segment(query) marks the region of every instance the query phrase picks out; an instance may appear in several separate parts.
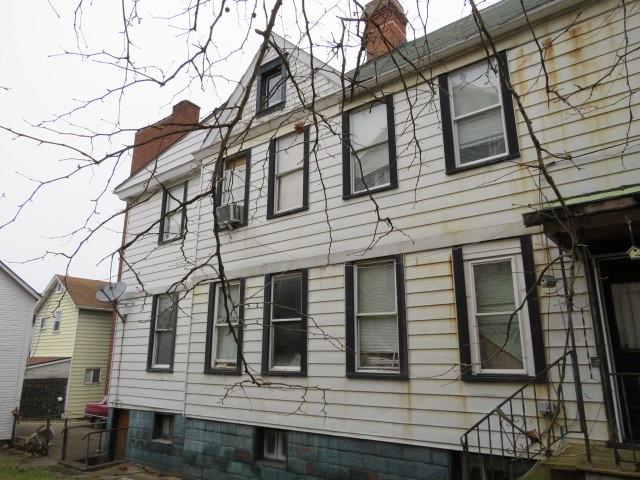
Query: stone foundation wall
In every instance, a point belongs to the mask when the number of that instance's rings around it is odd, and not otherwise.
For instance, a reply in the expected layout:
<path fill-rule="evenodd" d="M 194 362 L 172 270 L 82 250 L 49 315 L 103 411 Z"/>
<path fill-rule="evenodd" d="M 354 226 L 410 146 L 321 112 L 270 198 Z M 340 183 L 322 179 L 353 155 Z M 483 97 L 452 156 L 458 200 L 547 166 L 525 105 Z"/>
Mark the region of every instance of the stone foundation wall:
<path fill-rule="evenodd" d="M 416 480 L 421 479 L 446 480 L 450 478 L 451 456 L 450 452 L 428 448 L 290 431 L 287 434 L 287 463 L 280 465 L 258 458 L 256 443 L 258 429 L 250 426 L 186 418 L 179 415 L 174 416 L 174 439 L 172 444 L 162 443 L 152 440 L 154 416 L 152 412 L 131 410 L 126 454 L 128 458 L 161 470 L 178 474 L 192 479 L 241 480 L 257 479 L 270 480 Z"/>

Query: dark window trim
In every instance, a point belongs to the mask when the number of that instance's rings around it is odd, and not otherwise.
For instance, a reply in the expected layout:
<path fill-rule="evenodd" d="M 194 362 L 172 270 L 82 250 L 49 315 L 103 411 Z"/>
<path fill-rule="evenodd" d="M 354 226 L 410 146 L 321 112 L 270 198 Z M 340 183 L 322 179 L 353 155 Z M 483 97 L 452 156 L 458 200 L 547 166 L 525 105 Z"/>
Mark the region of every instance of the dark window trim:
<path fill-rule="evenodd" d="M 307 337 L 308 313 L 308 269 L 299 269 L 288 271 L 265 275 L 263 322 L 262 357 L 261 374 L 265 376 L 303 377 L 307 375 L 308 338 Z M 293 274 L 296 273 L 301 273 L 301 306 L 302 328 L 305 340 L 301 354 L 300 371 L 295 371 L 270 370 L 269 366 L 270 350 L 271 316 L 271 282 L 273 277 L 282 274 Z"/>
<path fill-rule="evenodd" d="M 257 77 L 256 92 L 256 118 L 284 108 L 286 101 L 286 83 L 287 73 L 281 58 L 276 58 L 260 67 Z M 266 94 L 265 90 L 266 86 L 264 81 L 265 77 L 277 71 L 279 69 L 284 82 L 283 87 L 283 94 L 284 100 L 279 103 L 267 108 L 263 108 L 262 101 Z"/>
<path fill-rule="evenodd" d="M 245 181 L 244 204 L 243 220 L 239 223 L 234 225 L 234 229 L 248 225 L 249 198 L 250 194 L 251 157 L 251 149 L 246 149 L 224 158 L 222 162 L 216 167 L 214 174 L 214 180 L 216 180 L 214 208 L 216 208 L 221 205 L 222 190 L 220 186 L 223 180 L 224 168 L 226 162 L 236 160 L 243 157 L 246 159 L 245 170 Z M 217 225 L 218 231 L 223 231 L 229 228 L 225 225 Z"/>
<path fill-rule="evenodd" d="M 245 281 L 242 277 L 241 279 L 227 279 L 226 284 L 239 282 L 240 294 L 240 303 L 238 311 L 239 319 L 238 325 L 236 329 L 236 334 L 238 341 L 236 367 L 232 368 L 227 368 L 215 367 L 212 361 L 214 331 L 215 325 L 215 307 L 217 299 L 216 296 L 217 286 L 221 282 L 211 282 L 209 286 L 209 294 L 205 354 L 204 373 L 209 374 L 232 375 L 238 375 L 242 373 L 242 356 L 244 321 L 244 305 Z"/>
<path fill-rule="evenodd" d="M 506 130 L 507 146 L 507 152 L 501 157 L 467 165 L 456 165 L 455 152 L 455 142 L 453 131 L 448 80 L 449 73 L 442 74 L 438 78 L 439 86 L 441 119 L 443 135 L 445 164 L 446 175 L 452 174 L 514 159 L 520 156 L 516 123 L 512 96 L 505 80 L 509 78 L 509 72 L 507 54 L 506 50 L 502 50 L 497 54 L 498 74 L 501 88 L 502 104 L 502 111 Z"/>
<path fill-rule="evenodd" d="M 303 211 L 308 210 L 309 206 L 309 149 L 310 127 L 308 124 L 304 129 L 303 146 L 303 201 L 301 206 L 297 208 L 278 212 L 275 212 L 274 206 L 275 204 L 275 177 L 276 155 L 276 148 L 277 142 L 281 137 L 271 140 L 269 146 L 268 186 L 267 207 L 267 219 L 271 219 L 293 214 Z"/>
<path fill-rule="evenodd" d="M 287 468 L 289 457 L 288 446 L 289 448 L 289 431 L 280 428 L 256 427 L 253 448 L 254 463 L 264 464 L 278 468 Z M 286 436 L 285 441 L 285 450 L 286 452 L 285 461 L 281 462 L 264 458 L 264 435 L 267 430 L 279 431 L 280 432 L 285 432 Z"/>
<path fill-rule="evenodd" d="M 405 380 L 409 378 L 408 365 L 407 338 L 405 291 L 403 254 L 369 259 L 356 262 L 345 262 L 345 289 L 346 317 L 345 321 L 346 339 L 346 376 L 350 378 Z M 397 306 L 400 365 L 400 371 L 396 373 L 367 372 L 357 371 L 356 366 L 355 317 L 354 294 L 354 265 L 364 262 L 388 260 L 393 258 L 395 266 Z"/>
<path fill-rule="evenodd" d="M 346 200 L 363 196 L 367 196 L 373 193 L 398 188 L 395 123 L 395 113 L 393 99 L 393 94 L 385 96 L 382 100 L 376 100 L 342 113 L 342 157 L 343 179 L 343 199 Z M 387 120 L 388 142 L 390 177 L 390 184 L 371 188 L 355 193 L 351 192 L 351 152 L 352 150 L 350 140 L 350 114 L 354 111 L 374 103 L 385 103 L 387 108 Z"/>
<path fill-rule="evenodd" d="M 186 227 L 186 202 L 188 186 L 188 181 L 184 181 L 182 204 L 181 207 L 182 211 L 180 235 L 164 239 L 164 230 L 166 211 L 166 206 L 169 189 L 181 184 L 174 185 L 168 188 L 163 188 L 163 193 L 161 209 L 161 215 L 159 225 L 159 229 L 158 244 L 161 245 L 171 243 L 184 238 Z"/>
<path fill-rule="evenodd" d="M 536 282 L 535 264 L 533 254 L 533 246 L 531 236 L 519 236 L 524 273 L 525 285 L 526 292 L 536 292 L 527 298 L 527 305 L 530 329 L 535 375 L 514 374 L 474 373 L 472 366 L 467 299 L 463 252 L 463 246 L 455 246 L 452 250 L 452 259 L 458 331 L 461 371 L 461 377 L 463 381 L 472 382 L 516 382 L 529 381 L 542 372 L 545 368 L 544 344 Z M 540 376 L 535 378 L 538 383 L 546 383 L 546 376 Z"/>
<path fill-rule="evenodd" d="M 149 372 L 161 372 L 172 373 L 174 364 L 175 346 L 177 334 L 177 324 L 178 302 L 179 301 L 177 293 L 170 293 L 168 294 L 158 294 L 153 296 L 151 318 L 150 322 L 147 366 L 146 370 Z M 172 295 L 174 302 L 174 309 L 172 321 L 173 331 L 173 338 L 171 350 L 171 358 L 169 367 L 153 367 L 153 361 L 154 349 L 155 331 L 157 307 L 158 300 L 161 295 Z"/>

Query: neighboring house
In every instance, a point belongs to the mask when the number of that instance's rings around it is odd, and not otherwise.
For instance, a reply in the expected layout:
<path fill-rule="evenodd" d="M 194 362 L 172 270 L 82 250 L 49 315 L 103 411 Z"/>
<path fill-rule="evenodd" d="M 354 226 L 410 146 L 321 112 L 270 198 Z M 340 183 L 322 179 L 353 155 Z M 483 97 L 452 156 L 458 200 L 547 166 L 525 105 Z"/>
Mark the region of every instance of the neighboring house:
<path fill-rule="evenodd" d="M 19 407 L 25 365 L 31 333 L 31 327 L 34 305 L 40 299 L 40 295 L 0 260 L 0 329 L 1 333 L 0 340 L 0 442 L 11 438 L 13 419 L 12 412 Z"/>
<path fill-rule="evenodd" d="M 96 300 L 96 293 L 106 282 L 69 276 L 55 275 L 50 282 L 35 308 L 33 333 L 22 393 L 21 415 L 30 416 L 56 416 L 63 415 L 69 418 L 81 417 L 88 402 L 100 401 L 103 397 L 107 372 L 109 347 L 112 327 L 113 308 L 111 304 Z"/>
<path fill-rule="evenodd" d="M 624 139 L 638 136 L 638 113 L 629 120 L 629 102 L 636 113 L 638 74 L 626 77 L 619 58 L 625 46 L 623 25 L 634 25 L 628 49 L 638 48 L 638 9 L 629 9 L 626 20 L 619 1 L 505 0 L 482 11 L 488 29 L 496 34 L 500 75 L 490 68 L 475 23 L 470 16 L 407 44 L 396 30 L 400 53 L 391 57 L 366 44 L 369 61 L 357 71 L 355 95 L 343 100 L 340 75 L 278 36 L 258 67 L 257 84 L 247 89 L 257 57 L 228 101 L 203 122 L 223 124 L 235 115 L 245 90 L 251 93 L 238 128 L 252 127 L 228 148 L 214 173 L 224 126 L 178 135 L 163 143 L 149 141 L 149 128 L 138 132 L 131 176 L 115 190 L 129 204 L 125 242 L 135 242 L 127 248 L 121 278 L 129 285 L 119 307 L 127 322 L 116 323 L 109 394 L 112 425 L 128 426 L 127 457 L 194 478 L 423 478 L 455 478 L 463 461 L 461 436 L 527 383 L 535 381 L 498 413 L 497 422 L 481 433 L 481 450 L 468 441 L 472 479 L 507 467 L 479 454 L 518 455 L 542 443 L 544 425 L 560 415 L 567 420 L 550 452 L 587 434 L 592 441 L 619 443 L 629 440 L 640 422 L 636 371 L 640 329 L 638 264 L 628 259 L 629 227 L 640 239 L 640 156 Z M 554 160 L 548 167 L 575 217 L 580 245 L 574 296 L 569 306 L 561 291 L 569 259 L 556 260 L 559 249 L 572 247 L 560 227 L 563 216 L 538 170 L 526 123 L 507 89 L 506 75 L 526 104 L 533 127 L 551 151 L 572 153 L 571 161 Z M 542 45 L 551 86 L 565 92 L 605 77 L 597 92 L 582 91 L 575 99 L 587 104 L 578 114 L 563 102 L 548 101 L 534 29 Z M 183 101 L 151 131 L 198 122 L 199 108 Z M 574 333 L 580 365 L 565 376 L 555 364 L 566 352 L 567 333 Z M 396 0 L 375 1 L 396 28 L 407 23 Z M 217 273 L 215 215 L 227 282 L 225 300 Z M 519 432 L 517 453 L 503 434 Z M 631 383 L 609 382 L 619 372 L 628 372 Z M 311 102 L 311 79 L 318 98 L 303 107 L 298 92 Z M 574 329 L 568 328 L 568 307 L 575 308 Z M 309 104 L 323 117 L 316 130 Z M 252 385 L 243 360 L 256 378 L 267 385 Z M 199 195 L 214 182 L 216 197 Z M 289 63 L 285 70 L 275 49 L 281 49 Z M 397 65 L 410 77 L 399 80 Z M 409 76 L 417 65 L 423 76 Z M 529 468 L 528 457 L 518 467 Z"/>

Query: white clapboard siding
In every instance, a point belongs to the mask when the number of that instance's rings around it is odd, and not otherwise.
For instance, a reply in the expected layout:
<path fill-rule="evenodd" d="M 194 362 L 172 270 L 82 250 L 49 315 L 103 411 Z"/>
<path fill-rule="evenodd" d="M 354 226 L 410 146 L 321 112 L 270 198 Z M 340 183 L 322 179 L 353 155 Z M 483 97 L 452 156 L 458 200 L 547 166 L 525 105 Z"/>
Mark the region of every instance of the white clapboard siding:
<path fill-rule="evenodd" d="M 309 431 L 460 449 L 460 434 L 519 387 L 518 383 L 485 384 L 460 382 L 458 330 L 451 264 L 451 245 L 474 244 L 479 253 L 497 246 L 486 241 L 533 233 L 537 273 L 557 255 L 557 248 L 537 230 L 524 228 L 521 215 L 553 195 L 543 182 L 541 192 L 536 168 L 537 155 L 521 112 L 515 111 L 521 158 L 447 175 L 445 169 L 439 103 L 430 86 L 419 82 L 404 95 L 401 82 L 385 86 L 385 93 L 394 93 L 399 188 L 374 194 L 381 218 L 390 217 L 398 230 L 380 238 L 374 249 L 367 249 L 376 230 L 376 207 L 369 197 L 342 200 L 341 116 L 337 105 L 323 111 L 329 123 L 311 127 L 311 146 L 319 142 L 310 157 L 309 210 L 267 221 L 267 149 L 270 140 L 293 130 L 287 115 L 300 102 L 294 89 L 288 86 L 286 111 L 258 120 L 259 129 L 241 146 L 252 151 L 248 226 L 220 233 L 221 249 L 228 278 L 246 277 L 244 354 L 254 373 L 261 369 L 264 274 L 309 266 L 309 302 L 308 377 L 283 380 L 302 389 L 231 388 L 248 377 L 203 374 L 208 303 L 208 284 L 193 284 L 215 278 L 216 260 L 205 269 L 190 270 L 210 258 L 215 249 L 212 199 L 206 196 L 188 207 L 188 232 L 183 243 L 157 246 L 157 225 L 126 252 L 135 273 L 125 268 L 124 278 L 134 288 L 139 278 L 149 294 L 158 294 L 188 275 L 190 292 L 181 302 L 173 374 L 146 372 L 151 299 L 130 293 L 126 325 L 119 322 L 115 338 L 110 400 L 121 407 L 181 412 L 190 416 L 259 425 L 283 426 Z M 528 28 L 500 38 L 497 47 L 508 52 L 511 79 L 523 102 L 536 133 L 550 151 L 572 154 L 572 161 L 544 159 L 565 197 L 640 183 L 640 156 L 637 144 L 623 145 L 624 140 L 640 134 L 639 121 L 629 125 L 628 87 L 620 64 L 591 97 L 585 91 L 574 95 L 575 105 L 589 100 L 588 108 L 577 113 L 572 106 L 546 96 L 537 47 Z M 410 380 L 399 382 L 345 378 L 344 261 L 400 253 L 404 254 Z M 580 17 L 574 11 L 548 19 L 534 27 L 542 45 L 554 41 L 545 53 L 550 85 L 565 95 L 604 76 L 624 46 L 622 13 L 617 2 L 609 0 L 582 5 Z M 593 438 L 607 440 L 600 374 L 589 365 L 596 353 L 583 264 L 576 264 L 574 327 L 588 423 Z M 546 360 L 552 362 L 563 354 L 566 337 L 566 307 L 556 292 L 539 289 Z M 156 192 L 130 209 L 128 239 L 159 220 L 161 194 Z M 628 79 L 632 90 L 640 88 L 639 15 L 636 8 L 626 20 L 629 36 Z M 216 144 L 212 141 L 203 169 L 189 176 L 189 199 L 210 185 Z M 161 156 L 163 165 L 172 168 L 193 161 L 197 142 L 191 138 Z M 432 68 L 428 75 L 452 71 L 482 58 L 485 52 L 477 48 Z M 242 122 L 248 121 L 256 108 L 253 90 Z M 294 61 L 293 70 L 310 77 L 307 63 Z M 572 387 L 566 389 L 568 412 L 575 412 Z M 635 120 L 640 117 L 637 95 L 630 98 Z M 335 85 L 326 79 L 323 92 L 335 91 Z M 378 235 L 388 232 L 385 222 L 378 224 Z M 345 109 L 365 103 L 361 97 Z M 561 279 L 557 264 L 551 271 Z"/>
<path fill-rule="evenodd" d="M 13 420 L 12 412 L 19 406 L 23 378 L 31 332 L 31 326 L 34 306 L 37 300 L 9 275 L 4 269 L 0 267 L 0 330 L 2 334 L 0 341 L 0 441 L 10 439 L 12 430 Z"/>

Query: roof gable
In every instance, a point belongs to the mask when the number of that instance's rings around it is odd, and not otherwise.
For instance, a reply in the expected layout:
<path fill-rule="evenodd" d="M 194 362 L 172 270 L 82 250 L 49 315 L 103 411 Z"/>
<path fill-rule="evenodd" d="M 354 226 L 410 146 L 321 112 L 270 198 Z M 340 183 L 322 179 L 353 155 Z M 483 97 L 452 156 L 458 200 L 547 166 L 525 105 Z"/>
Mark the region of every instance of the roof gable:
<path fill-rule="evenodd" d="M 108 302 L 101 302 L 96 299 L 96 294 L 99 289 L 108 284 L 108 282 L 97 280 L 61 275 L 56 274 L 49 283 L 39 302 L 36 305 L 35 310 L 37 311 L 49 296 L 58 283 L 65 288 L 65 292 L 78 309 L 109 311 L 113 311 L 113 305 Z"/>
<path fill-rule="evenodd" d="M 14 272 L 4 263 L 0 260 L 0 269 L 2 270 L 21 287 L 29 294 L 39 301 L 40 296 L 36 290 L 34 289 L 26 282 Z"/>

